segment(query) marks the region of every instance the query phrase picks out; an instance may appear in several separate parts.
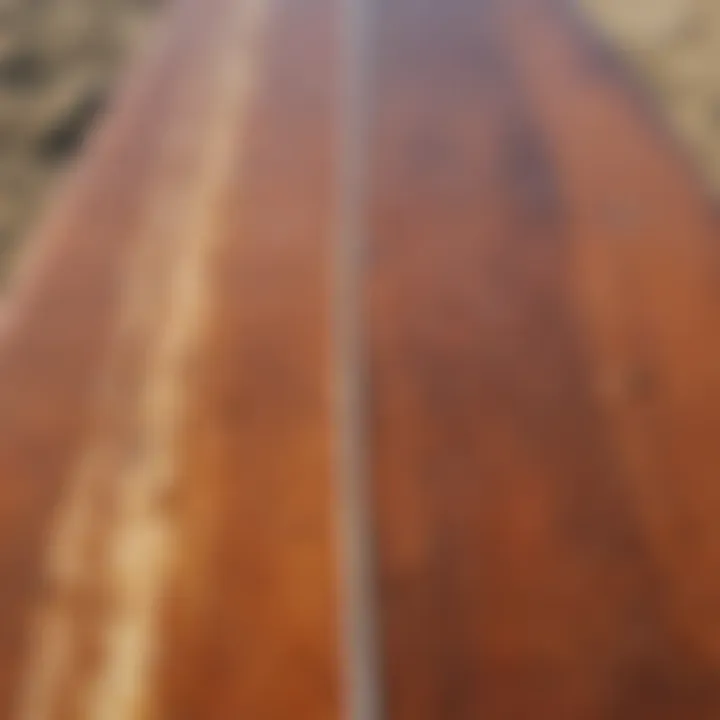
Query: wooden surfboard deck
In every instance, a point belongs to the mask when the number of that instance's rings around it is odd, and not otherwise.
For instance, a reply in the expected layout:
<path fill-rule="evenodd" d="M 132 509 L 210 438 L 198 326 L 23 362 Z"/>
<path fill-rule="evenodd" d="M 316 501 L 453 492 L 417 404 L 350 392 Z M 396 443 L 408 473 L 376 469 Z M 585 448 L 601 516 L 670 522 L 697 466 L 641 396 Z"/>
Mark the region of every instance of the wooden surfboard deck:
<path fill-rule="evenodd" d="M 695 720 L 720 714 L 720 265 L 716 208 L 638 87 L 561 0 L 176 0 L 150 53 L 139 61 L 27 251 L 3 301 L 0 334 L 0 719 L 363 720 Z"/>

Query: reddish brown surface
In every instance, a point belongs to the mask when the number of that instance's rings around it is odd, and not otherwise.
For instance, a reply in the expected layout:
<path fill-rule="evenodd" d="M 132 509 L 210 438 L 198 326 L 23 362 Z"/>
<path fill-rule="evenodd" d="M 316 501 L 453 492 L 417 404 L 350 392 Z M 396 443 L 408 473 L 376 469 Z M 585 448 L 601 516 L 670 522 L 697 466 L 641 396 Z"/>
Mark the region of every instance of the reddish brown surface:
<path fill-rule="evenodd" d="M 227 178 L 208 176 L 205 148 L 222 121 L 220 73 L 230 76 L 238 3 L 215 0 L 180 4 L 167 21 L 168 44 L 141 69 L 40 238 L 7 301 L 8 323 L 0 354 L 0 473 L 3 481 L 0 534 L 1 637 L 0 646 L 0 717 L 17 717 L 25 686 L 41 676 L 47 653 L 36 632 L 39 620 L 57 613 L 73 638 L 59 675 L 65 690 L 30 717 L 95 717 L 84 703 L 94 692 L 118 603 L 126 589 L 113 576 L 113 534 L 122 523 L 123 484 L 134 481 L 127 468 L 144 461 L 143 396 L 157 339 L 174 320 L 166 307 L 175 256 L 197 231 L 218 249 L 208 257 L 211 278 L 203 305 L 198 347 L 185 368 L 174 485 L 147 510 L 172 526 L 170 566 L 162 606 L 156 608 L 160 656 L 143 681 L 146 712 L 169 718 L 291 717 L 296 709 L 317 719 L 339 716 L 334 553 L 330 484 L 329 291 L 329 237 L 333 199 L 334 12 L 331 3 L 317 0 L 296 8 L 270 1 L 251 71 L 252 88 L 240 101 Z M 91 524 L 81 562 L 85 573 L 99 577 L 68 586 L 49 579 L 46 569 L 83 456 L 99 447 L 101 470 L 93 480 Z M 195 199 L 219 182 L 219 191 L 206 197 L 217 206 L 199 226 Z"/>
<path fill-rule="evenodd" d="M 46 553 L 52 516 L 68 473 L 87 431 L 94 390 L 112 329 L 112 320 L 122 284 L 122 271 L 137 232 L 143 201 L 159 169 L 154 166 L 160 138 L 171 119 L 184 71 L 193 59 L 186 16 L 178 12 L 175 33 L 151 75 L 132 78 L 118 112 L 95 143 L 92 161 L 85 165 L 67 190 L 64 202 L 40 233 L 38 255 L 8 294 L 6 323 L 0 331 L 0 476 L 2 483 L 0 510 L 0 613 L 2 629 L 0 647 L 0 717 L 10 717 L 28 650 L 29 627 L 36 604 L 44 592 L 41 567 Z"/>
<path fill-rule="evenodd" d="M 720 356 L 715 217 L 679 158 L 616 70 L 550 0 L 422 3 L 411 0 L 387 0 L 379 8 L 368 325 L 371 333 L 373 463 L 380 550 L 380 590 L 383 603 L 389 716 L 397 720 L 449 718 L 711 718 L 720 713 L 720 583 L 716 576 L 720 547 L 719 445 Z"/>
<path fill-rule="evenodd" d="M 236 169 L 222 211 L 226 244 L 214 262 L 213 310 L 200 360 L 190 379 L 195 400 L 185 442 L 182 488 L 179 500 L 181 566 L 173 588 L 163 667 L 163 717 L 180 719 L 271 718 L 306 717 L 321 720 L 339 717 L 333 524 L 333 496 L 330 483 L 331 440 L 330 333 L 330 237 L 333 207 L 335 82 L 333 31 L 336 20 L 331 0 L 310 0 L 286 6 L 269 20 L 261 86 L 251 112 L 248 139 L 236 148 Z"/>
<path fill-rule="evenodd" d="M 374 4 L 367 41 L 369 136 L 357 137 L 370 163 L 362 276 L 368 465 L 373 501 L 385 705 L 391 720 L 715 719 L 720 711 L 720 485 L 720 353 L 716 216 L 684 161 L 618 67 L 555 0 L 381 0 Z M 103 676 L 113 677 L 113 628 L 128 623 L 153 639 L 151 661 L 139 687 L 140 711 L 110 718 L 321 720 L 342 717 L 339 575 L 335 569 L 337 437 L 330 303 L 340 190 L 339 138 L 356 125 L 341 126 L 338 88 L 351 76 L 338 41 L 341 9 L 335 0 L 268 1 L 251 51 L 232 54 L 242 35 L 235 0 L 184 0 L 167 19 L 167 39 L 137 73 L 37 241 L 37 257 L 8 295 L 0 352 L 0 718 L 15 718 L 21 692 L 47 657 L 39 621 L 53 617 L 72 637 L 55 696 L 30 720 L 95 717 L 85 704 Z M 87 535 L 79 550 L 82 581 L 62 582 L 46 569 L 84 458 L 95 458 Z M 178 257 L 196 257 L 206 264 L 196 307 L 173 313 Z M 158 432 L 150 383 L 164 379 L 175 376 L 176 418 Z M 149 449 L 172 450 L 172 471 L 158 489 L 132 494 L 153 478 Z M 117 570 L 114 553 L 136 542 L 137 576 Z M 150 605 L 142 591 L 147 567 L 160 573 L 161 602 Z M 248 78 L 254 81 L 236 106 L 223 97 Z M 163 355 L 166 326 L 176 329 L 178 354 Z M 165 539 L 157 545 L 143 535 L 150 529 Z"/>

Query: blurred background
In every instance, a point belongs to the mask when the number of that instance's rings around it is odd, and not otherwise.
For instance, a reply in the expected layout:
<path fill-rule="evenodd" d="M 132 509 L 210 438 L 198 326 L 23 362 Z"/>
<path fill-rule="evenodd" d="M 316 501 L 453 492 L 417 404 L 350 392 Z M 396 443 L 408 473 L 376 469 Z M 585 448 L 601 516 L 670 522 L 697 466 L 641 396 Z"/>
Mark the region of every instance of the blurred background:
<path fill-rule="evenodd" d="M 0 274 L 4 276 L 19 245 L 43 207 L 61 171 L 76 154 L 89 130 L 101 112 L 130 55 L 146 41 L 159 0 L 0 0 Z"/>
<path fill-rule="evenodd" d="M 160 0 L 0 0 L 0 278 L 6 274 L 14 253 L 44 205 L 58 175 L 82 145 L 83 140 L 101 112 L 128 59 L 147 39 Z M 716 0 L 570 0 L 579 4 L 581 12 L 616 48 L 657 99 L 668 121 L 713 189 L 720 190 L 720 2 Z"/>
<path fill-rule="evenodd" d="M 43 206 L 59 172 L 78 151 L 87 132 L 97 118 L 130 55 L 146 41 L 160 0 L 0 0 L 0 273 L 6 273 L 14 253 Z M 712 187 L 720 190 L 720 2 L 716 0 L 575 0 L 588 20 L 610 39 L 659 100 L 669 122 Z"/>
<path fill-rule="evenodd" d="M 587 17 L 613 43 L 643 84 L 650 89 L 672 127 L 715 192 L 720 191 L 720 2 L 716 0 L 579 0 Z"/>

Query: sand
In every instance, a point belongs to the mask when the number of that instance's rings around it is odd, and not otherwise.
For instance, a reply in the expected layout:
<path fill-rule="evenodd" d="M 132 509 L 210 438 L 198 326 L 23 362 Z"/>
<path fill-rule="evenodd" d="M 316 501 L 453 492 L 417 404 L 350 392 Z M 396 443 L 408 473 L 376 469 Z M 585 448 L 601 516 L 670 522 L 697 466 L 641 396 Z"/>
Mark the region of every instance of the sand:
<path fill-rule="evenodd" d="M 80 150 L 88 132 L 99 116 L 129 57 L 146 39 L 158 0 L 0 0 L 0 265 L 6 269 L 10 258 L 39 216 L 60 176 Z"/>
<path fill-rule="evenodd" d="M 716 194 L 720 194 L 720 0 L 578 0 L 586 16 L 618 50 L 654 95 L 667 122 L 693 158 L 710 187 Z"/>

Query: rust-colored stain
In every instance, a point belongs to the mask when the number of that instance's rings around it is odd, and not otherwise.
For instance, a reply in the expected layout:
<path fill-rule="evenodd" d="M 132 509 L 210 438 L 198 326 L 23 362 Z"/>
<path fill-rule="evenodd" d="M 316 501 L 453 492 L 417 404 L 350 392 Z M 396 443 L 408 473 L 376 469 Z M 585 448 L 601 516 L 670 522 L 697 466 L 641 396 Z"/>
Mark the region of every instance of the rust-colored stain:
<path fill-rule="evenodd" d="M 383 0 L 355 6 L 335 0 L 180 0 L 169 10 L 154 52 L 133 76 L 38 236 L 5 301 L 0 332 L 0 718 L 19 720 L 164 718 L 178 720 L 381 719 L 357 715 L 355 680 L 375 674 L 379 704 L 391 720 L 692 720 L 720 715 L 720 485 L 720 352 L 716 210 L 638 89 L 560 0 Z M 358 382 L 363 391 L 358 441 L 370 503 L 367 520 L 379 657 L 348 648 L 352 618 L 338 524 L 359 508 L 340 509 L 338 445 L 346 417 L 337 412 L 336 258 L 346 207 L 360 207 Z M 368 176 L 354 178 L 342 162 L 348 141 L 367 162 Z M 364 106 L 364 122 L 348 122 L 342 83 L 359 83 L 352 107 Z M 346 52 L 360 33 L 364 52 Z"/>

